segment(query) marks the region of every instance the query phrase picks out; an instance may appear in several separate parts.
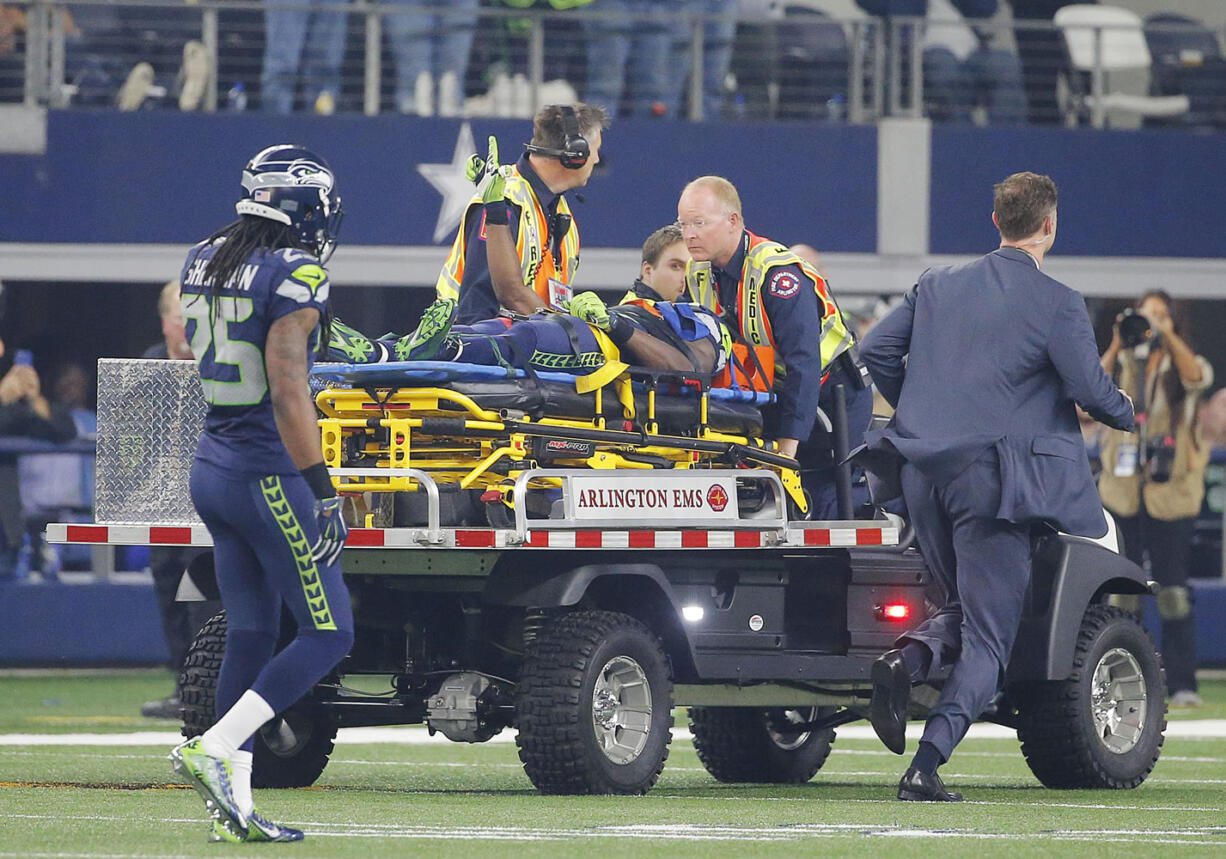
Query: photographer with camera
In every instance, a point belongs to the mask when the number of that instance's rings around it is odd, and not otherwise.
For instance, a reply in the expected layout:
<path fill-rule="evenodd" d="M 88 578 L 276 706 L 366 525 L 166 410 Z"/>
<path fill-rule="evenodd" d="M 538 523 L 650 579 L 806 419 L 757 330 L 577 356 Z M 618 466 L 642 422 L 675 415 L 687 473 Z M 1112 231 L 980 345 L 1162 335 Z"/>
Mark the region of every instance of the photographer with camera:
<path fill-rule="evenodd" d="M 1202 702 L 1197 692 L 1195 634 L 1192 598 L 1187 582 L 1194 521 L 1204 496 L 1204 477 L 1211 446 L 1202 438 L 1197 418 L 1198 400 L 1214 379 L 1211 364 L 1193 351 L 1172 314 L 1172 298 L 1162 290 L 1151 290 L 1116 319 L 1112 340 L 1101 359 L 1105 371 L 1116 374 L 1120 388 L 1132 395 L 1137 415 L 1136 435 L 1111 431 L 1102 443 L 1099 491 L 1105 507 L 1115 515 L 1127 556 L 1140 566 L 1148 554 L 1153 579 L 1158 582 L 1157 606 L 1162 623 L 1162 646 L 1171 706 L 1196 707 Z"/>

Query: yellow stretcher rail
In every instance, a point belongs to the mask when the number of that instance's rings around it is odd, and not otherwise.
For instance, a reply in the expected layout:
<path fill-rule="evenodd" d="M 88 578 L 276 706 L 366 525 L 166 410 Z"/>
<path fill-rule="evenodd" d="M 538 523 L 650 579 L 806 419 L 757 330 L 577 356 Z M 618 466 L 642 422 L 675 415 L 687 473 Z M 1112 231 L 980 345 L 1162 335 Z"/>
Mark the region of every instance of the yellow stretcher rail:
<path fill-rule="evenodd" d="M 809 510 L 795 462 L 775 452 L 775 443 L 711 429 L 707 393 L 701 391 L 695 422 L 682 433 L 662 433 L 657 415 L 656 385 L 648 386 L 645 414 L 635 415 L 633 397 L 617 396 L 624 417 L 620 429 L 605 420 L 601 385 L 590 389 L 595 395 L 591 413 L 578 416 L 532 416 L 515 409 L 494 410 L 481 405 L 472 396 L 440 387 L 358 388 L 327 388 L 316 396 L 325 464 L 331 469 L 419 469 L 440 484 L 453 484 L 462 489 L 497 489 L 509 505 L 507 487 L 522 472 L 542 468 L 637 469 L 767 468 L 777 473 L 796 510 L 803 514 Z M 365 475 L 346 478 L 341 487 L 348 492 L 414 492 L 420 487 L 414 478 L 390 474 L 386 477 Z M 621 384 L 624 376 L 605 384 Z"/>

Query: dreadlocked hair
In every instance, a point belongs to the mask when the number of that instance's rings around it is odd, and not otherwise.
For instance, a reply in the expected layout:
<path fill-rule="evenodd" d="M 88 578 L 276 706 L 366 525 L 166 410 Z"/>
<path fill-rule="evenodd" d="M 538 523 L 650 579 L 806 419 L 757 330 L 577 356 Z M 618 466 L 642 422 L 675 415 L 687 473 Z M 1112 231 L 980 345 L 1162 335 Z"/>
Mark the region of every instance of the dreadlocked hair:
<path fill-rule="evenodd" d="M 206 264 L 203 273 L 204 281 L 209 284 L 210 324 L 213 318 L 213 309 L 225 285 L 231 281 L 254 253 L 260 250 L 274 251 L 287 248 L 298 249 L 314 254 L 314 250 L 303 243 L 290 225 L 253 215 L 243 215 L 210 236 L 201 247 L 221 244 Z M 321 322 L 321 332 L 317 353 L 324 354 L 329 340 L 332 314 L 329 308 Z"/>

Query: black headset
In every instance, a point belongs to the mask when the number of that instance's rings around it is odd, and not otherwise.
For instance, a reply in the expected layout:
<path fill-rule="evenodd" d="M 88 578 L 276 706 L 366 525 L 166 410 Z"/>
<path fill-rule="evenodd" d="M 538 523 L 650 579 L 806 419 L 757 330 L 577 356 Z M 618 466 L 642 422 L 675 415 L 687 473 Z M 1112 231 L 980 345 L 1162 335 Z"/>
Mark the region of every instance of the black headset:
<path fill-rule="evenodd" d="M 565 169 L 579 169 L 586 165 L 590 156 L 590 148 L 588 142 L 582 135 L 574 109 L 569 105 L 558 105 L 561 114 L 563 137 L 562 147 L 558 149 L 539 146 L 529 143 L 523 145 L 527 152 L 558 159 Z"/>

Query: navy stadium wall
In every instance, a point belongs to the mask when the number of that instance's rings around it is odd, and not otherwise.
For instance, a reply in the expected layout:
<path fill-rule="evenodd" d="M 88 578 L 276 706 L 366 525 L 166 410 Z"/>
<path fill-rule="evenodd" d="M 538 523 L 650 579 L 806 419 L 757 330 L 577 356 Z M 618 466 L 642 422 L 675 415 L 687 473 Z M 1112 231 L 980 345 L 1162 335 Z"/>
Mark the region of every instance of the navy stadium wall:
<path fill-rule="evenodd" d="M 169 658 L 161 630 L 152 584 L 28 584 L 0 581 L 0 666 L 165 665 Z M 1226 581 L 1193 580 L 1197 617 L 1197 644 L 1202 667 L 1226 667 L 1226 638 L 1219 633 L 1226 623 Z M 1151 600 L 1146 600 L 1145 621 L 1159 642 L 1158 619 Z"/>
<path fill-rule="evenodd" d="M 0 154 L 6 205 L 0 208 L 0 242 L 191 244 L 212 231 L 232 208 L 239 167 L 247 157 L 273 141 L 298 141 L 326 155 L 337 169 L 347 209 L 345 244 L 429 246 L 450 241 L 434 237 L 443 199 L 417 168 L 421 165 L 448 165 L 471 150 L 465 127 L 478 142 L 496 133 L 506 161 L 517 155 L 530 127 L 524 120 L 340 116 L 201 115 L 167 112 L 49 111 L 44 155 Z M 1200 258 L 1226 257 L 1226 235 L 1216 210 L 1226 195 L 1226 149 L 1220 136 L 1174 131 L 1106 132 L 1041 128 L 989 129 L 934 126 L 931 140 L 930 252 L 940 254 L 978 253 L 995 244 L 989 219 L 991 183 L 1016 170 L 1033 169 L 1051 173 L 1062 187 L 1061 254 L 1071 256 L 1129 255 Z M 685 182 L 706 172 L 729 176 L 742 192 L 749 225 L 786 242 L 807 241 L 831 252 L 874 253 L 877 247 L 877 133 L 875 127 L 804 124 L 703 124 L 621 119 L 606 133 L 605 166 L 596 172 L 578 209 L 586 247 L 637 247 L 650 229 L 675 217 L 676 193 Z"/>
<path fill-rule="evenodd" d="M 1219 210 L 1226 195 L 1226 139 L 1220 134 L 1154 131 L 1106 132 L 1043 128 L 1002 130 L 935 126 L 932 135 L 930 215 L 930 251 L 939 254 L 979 254 L 999 241 L 987 216 L 991 211 L 991 185 L 1013 172 L 1027 169 L 1050 174 L 1060 190 L 1058 254 L 1066 256 L 1226 257 L 1226 233 Z"/>
<path fill-rule="evenodd" d="M 342 236 L 347 245 L 432 245 L 441 197 L 415 167 L 453 162 L 465 123 L 455 120 L 390 117 L 273 117 L 257 114 L 215 116 L 150 112 L 49 112 L 45 155 L 0 155 L 7 204 L 0 208 L 0 240 L 12 242 L 101 243 L 194 243 L 218 228 L 233 207 L 241 166 L 251 155 L 273 142 L 300 142 L 331 160 L 347 211 Z M 875 128 L 749 124 L 719 126 L 626 120 L 608 130 L 602 155 L 605 161 L 588 186 L 578 212 L 584 244 L 590 247 L 638 247 L 649 231 L 675 218 L 677 191 L 692 178 L 709 172 L 727 176 L 739 186 L 754 229 L 792 241 L 821 239 L 824 250 L 872 253 L 876 247 L 876 133 Z M 473 120 L 468 125 L 484 152 L 486 136 L 497 134 L 504 162 L 514 159 L 530 134 L 530 123 L 519 120 Z M 473 150 L 462 146 L 460 160 Z"/>

